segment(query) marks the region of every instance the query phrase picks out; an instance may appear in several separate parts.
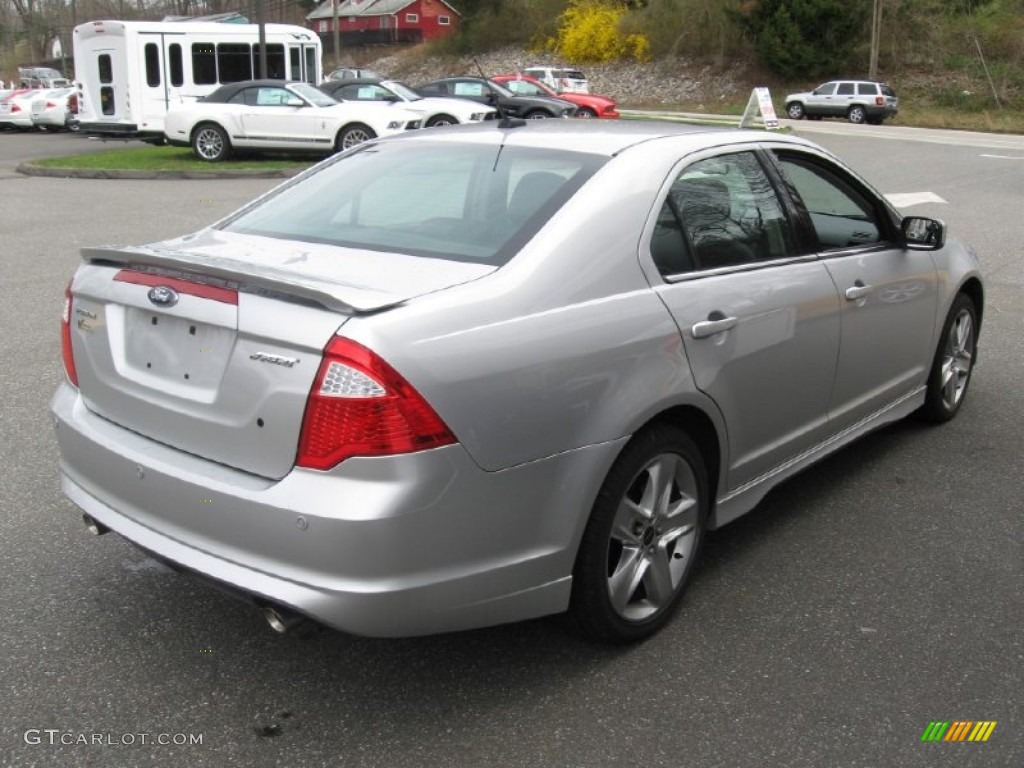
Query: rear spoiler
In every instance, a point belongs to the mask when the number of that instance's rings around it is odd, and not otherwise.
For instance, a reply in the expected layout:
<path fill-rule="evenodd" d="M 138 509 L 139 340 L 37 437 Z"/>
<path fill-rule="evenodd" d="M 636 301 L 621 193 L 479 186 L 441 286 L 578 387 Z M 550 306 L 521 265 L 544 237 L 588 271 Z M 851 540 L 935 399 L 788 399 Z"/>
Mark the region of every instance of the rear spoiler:
<path fill-rule="evenodd" d="M 331 281 L 305 277 L 283 270 L 231 259 L 142 246 L 125 247 L 93 247 L 81 249 L 82 258 L 86 263 L 121 265 L 158 273 L 167 272 L 170 276 L 210 283 L 228 282 L 230 287 L 245 292 L 284 296 L 315 304 L 327 309 L 349 315 L 375 311 L 400 304 L 411 297 Z"/>

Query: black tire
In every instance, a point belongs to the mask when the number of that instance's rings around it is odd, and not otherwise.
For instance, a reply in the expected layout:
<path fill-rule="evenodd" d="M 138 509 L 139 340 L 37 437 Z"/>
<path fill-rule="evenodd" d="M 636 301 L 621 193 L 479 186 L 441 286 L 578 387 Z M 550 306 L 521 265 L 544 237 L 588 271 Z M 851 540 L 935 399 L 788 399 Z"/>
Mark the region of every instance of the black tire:
<path fill-rule="evenodd" d="M 529 112 L 525 115 L 526 119 L 545 119 L 550 118 L 553 116 L 545 111 L 540 109 Z"/>
<path fill-rule="evenodd" d="M 593 119 L 597 117 L 597 113 L 593 110 L 589 108 L 585 107 L 579 107 L 577 111 L 576 117 L 582 119 Z"/>
<path fill-rule="evenodd" d="M 338 134 L 336 138 L 335 145 L 336 151 L 343 151 L 375 138 L 376 134 L 373 130 L 364 124 L 358 123 L 354 123 L 344 127 Z"/>
<path fill-rule="evenodd" d="M 195 156 L 201 160 L 212 162 L 220 162 L 226 160 L 231 155 L 231 145 L 226 131 L 215 123 L 202 123 L 193 130 L 191 141 L 192 148 Z"/>
<path fill-rule="evenodd" d="M 641 640 L 663 627 L 676 609 L 692 575 L 702 541 L 709 504 L 708 476 L 700 450 L 684 431 L 669 425 L 655 425 L 636 435 L 617 458 L 601 487 L 584 532 L 574 566 L 570 610 L 583 636 L 600 642 L 623 643 Z"/>
<path fill-rule="evenodd" d="M 427 122 L 426 127 L 436 127 L 456 125 L 460 122 L 452 116 L 447 114 L 441 114 L 430 117 L 432 118 Z"/>
<path fill-rule="evenodd" d="M 795 120 L 800 120 L 806 117 L 804 106 L 798 102 L 792 102 L 786 105 L 786 111 L 789 118 Z"/>
<path fill-rule="evenodd" d="M 862 124 L 866 122 L 867 118 L 867 114 L 865 108 L 859 105 L 854 105 L 849 108 L 847 112 L 847 118 L 851 123 L 858 124 Z"/>
<path fill-rule="evenodd" d="M 976 358 L 978 324 L 976 307 L 972 299 L 962 292 L 955 299 L 944 323 L 928 381 L 925 403 L 918 412 L 923 419 L 935 423 L 944 423 L 956 416 L 966 396 Z"/>

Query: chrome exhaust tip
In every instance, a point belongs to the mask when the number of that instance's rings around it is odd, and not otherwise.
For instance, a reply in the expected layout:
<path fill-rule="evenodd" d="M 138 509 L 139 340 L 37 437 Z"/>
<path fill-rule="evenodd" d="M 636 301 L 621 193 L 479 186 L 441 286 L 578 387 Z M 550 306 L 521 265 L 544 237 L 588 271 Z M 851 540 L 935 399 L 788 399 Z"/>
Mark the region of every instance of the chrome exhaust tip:
<path fill-rule="evenodd" d="M 83 514 L 83 522 L 87 530 L 92 534 L 98 536 L 108 533 L 111 530 L 106 526 L 96 520 L 88 514 Z"/>
<path fill-rule="evenodd" d="M 309 621 L 306 617 L 277 605 L 265 604 L 260 607 L 264 618 L 270 627 L 277 632 L 283 634 L 305 624 Z"/>

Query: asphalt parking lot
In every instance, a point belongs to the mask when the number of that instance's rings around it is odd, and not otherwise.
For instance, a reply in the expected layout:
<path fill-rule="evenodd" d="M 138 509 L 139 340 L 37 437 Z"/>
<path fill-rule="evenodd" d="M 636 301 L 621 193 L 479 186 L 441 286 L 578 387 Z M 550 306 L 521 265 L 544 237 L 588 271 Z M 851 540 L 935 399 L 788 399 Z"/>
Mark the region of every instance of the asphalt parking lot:
<path fill-rule="evenodd" d="M 978 248 L 988 284 L 979 366 L 959 418 L 938 429 L 907 421 L 878 432 L 784 484 L 749 515 L 710 536 L 700 571 L 672 625 L 640 646 L 610 649 L 577 641 L 558 618 L 436 637 L 381 641 L 326 633 L 274 636 L 253 609 L 166 569 L 117 537 L 90 538 L 57 487 L 56 450 L 46 406 L 60 374 L 59 315 L 63 291 L 83 245 L 147 242 L 202 227 L 275 184 L 270 180 L 145 181 L 29 178 L 12 171 L 20 159 L 80 150 L 85 140 L 70 135 L 0 134 L 0 286 L 3 416 L 0 420 L 0 605 L 4 606 L 0 762 L 6 766 L 531 766 L 1024 766 L 1024 533 L 1020 497 L 1024 431 L 1024 139 L 909 132 L 825 122 L 797 127 L 847 160 L 885 193 L 916 195 L 906 210 L 945 218 L 953 234 Z M 987 743 L 924 743 L 921 734 L 933 720 L 997 721 Z"/>

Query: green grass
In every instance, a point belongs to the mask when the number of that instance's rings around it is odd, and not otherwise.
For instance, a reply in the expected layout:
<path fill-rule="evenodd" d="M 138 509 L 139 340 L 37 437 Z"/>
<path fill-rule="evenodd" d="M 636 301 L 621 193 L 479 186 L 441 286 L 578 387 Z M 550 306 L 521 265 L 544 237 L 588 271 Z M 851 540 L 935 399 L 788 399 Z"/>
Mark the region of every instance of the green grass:
<path fill-rule="evenodd" d="M 317 158 L 291 156 L 286 159 L 272 156 L 242 155 L 217 164 L 198 160 L 189 148 L 147 145 L 142 147 L 133 147 L 86 154 L 49 158 L 35 161 L 36 165 L 45 167 L 102 170 L 186 171 L 252 170 L 261 171 L 301 170 L 311 165 Z"/>

